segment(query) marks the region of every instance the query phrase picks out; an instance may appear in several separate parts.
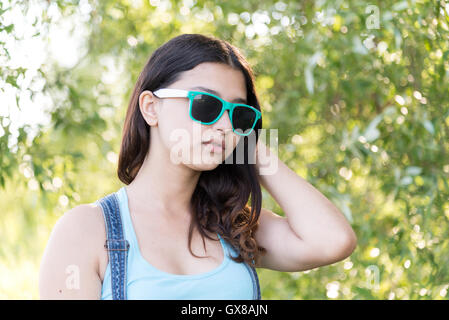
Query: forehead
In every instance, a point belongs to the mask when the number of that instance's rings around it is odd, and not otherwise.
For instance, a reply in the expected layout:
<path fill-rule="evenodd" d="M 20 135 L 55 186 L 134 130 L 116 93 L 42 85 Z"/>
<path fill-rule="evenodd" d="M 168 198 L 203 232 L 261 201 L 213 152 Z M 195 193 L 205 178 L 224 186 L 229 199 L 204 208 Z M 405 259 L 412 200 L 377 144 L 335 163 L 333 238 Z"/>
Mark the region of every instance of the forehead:
<path fill-rule="evenodd" d="M 235 102 L 246 103 L 247 94 L 246 89 L 246 84 L 244 76 L 241 70 L 233 68 L 227 65 L 219 63 L 201 63 L 192 69 L 182 73 L 179 79 L 172 87 L 189 90 L 205 91 L 216 95 L 228 101 Z"/>

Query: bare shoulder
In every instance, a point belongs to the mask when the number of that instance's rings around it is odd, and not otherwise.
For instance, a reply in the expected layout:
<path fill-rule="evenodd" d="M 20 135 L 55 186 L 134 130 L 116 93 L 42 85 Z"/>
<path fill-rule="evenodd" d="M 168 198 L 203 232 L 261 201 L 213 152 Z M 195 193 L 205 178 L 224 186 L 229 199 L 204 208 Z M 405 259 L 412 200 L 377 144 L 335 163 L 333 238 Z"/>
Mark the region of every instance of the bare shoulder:
<path fill-rule="evenodd" d="M 106 235 L 101 207 L 94 204 L 81 204 L 64 213 L 56 222 L 51 233 L 41 261 L 39 277 L 39 290 L 41 299 L 98 299 L 101 291 L 101 280 L 99 276 L 99 257 Z"/>
<path fill-rule="evenodd" d="M 103 215 L 101 207 L 99 205 L 91 204 L 81 204 L 71 209 L 58 219 L 55 225 L 50 239 L 54 236 L 58 236 L 63 238 L 75 248 L 83 246 L 90 252 L 98 252 L 98 247 L 103 245 L 106 235 Z"/>
<path fill-rule="evenodd" d="M 74 232 L 76 236 L 79 236 L 81 241 L 91 240 L 95 240 L 95 237 L 99 238 L 98 235 L 100 230 L 104 229 L 104 220 L 102 210 L 99 205 L 91 204 L 81 204 L 67 211 L 64 215 L 60 217 L 55 226 L 55 228 L 68 229 L 69 232 Z"/>

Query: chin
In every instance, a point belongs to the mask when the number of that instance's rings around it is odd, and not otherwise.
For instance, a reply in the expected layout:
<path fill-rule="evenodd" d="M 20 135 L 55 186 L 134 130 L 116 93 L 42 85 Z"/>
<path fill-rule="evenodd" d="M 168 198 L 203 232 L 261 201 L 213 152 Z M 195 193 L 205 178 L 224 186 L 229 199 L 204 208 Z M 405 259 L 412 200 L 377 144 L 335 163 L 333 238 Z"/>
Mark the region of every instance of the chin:
<path fill-rule="evenodd" d="M 199 171 L 209 171 L 213 170 L 219 166 L 220 164 L 224 162 L 224 160 L 216 158 L 211 157 L 210 159 L 204 159 L 199 163 L 191 163 L 185 164 L 185 165 L 194 170 Z"/>

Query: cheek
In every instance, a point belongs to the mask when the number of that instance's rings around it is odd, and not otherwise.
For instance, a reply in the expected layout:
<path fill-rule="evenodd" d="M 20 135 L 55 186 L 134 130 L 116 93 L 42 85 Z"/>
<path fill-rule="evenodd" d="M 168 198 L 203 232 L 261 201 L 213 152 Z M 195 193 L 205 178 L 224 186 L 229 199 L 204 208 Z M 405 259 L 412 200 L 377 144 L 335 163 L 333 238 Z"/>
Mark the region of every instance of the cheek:
<path fill-rule="evenodd" d="M 161 140 L 165 147 L 169 149 L 175 145 L 183 145 L 188 146 L 189 143 L 191 143 L 191 122 L 192 122 L 187 112 L 180 112 L 181 108 L 172 108 L 172 110 L 165 110 L 160 114 L 158 124 L 158 129 Z"/>
<path fill-rule="evenodd" d="M 234 148 L 235 150 L 237 146 L 242 138 L 239 136 L 235 134 L 231 134 L 227 137 L 226 142 L 226 146 L 227 146 L 226 150 L 226 154 L 228 155 L 233 152 Z"/>

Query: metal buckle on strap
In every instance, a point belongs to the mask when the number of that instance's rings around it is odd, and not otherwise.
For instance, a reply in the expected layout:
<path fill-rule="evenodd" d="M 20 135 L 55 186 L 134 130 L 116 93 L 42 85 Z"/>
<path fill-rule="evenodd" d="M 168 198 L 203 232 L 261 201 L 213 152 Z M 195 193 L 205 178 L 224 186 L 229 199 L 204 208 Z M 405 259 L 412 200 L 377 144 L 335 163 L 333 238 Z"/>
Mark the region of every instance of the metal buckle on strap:
<path fill-rule="evenodd" d="M 105 242 L 104 246 L 107 250 L 114 251 L 126 251 L 128 250 L 130 246 L 127 240 L 126 239 L 122 240 L 116 239 L 107 239 Z M 112 243 L 110 242 L 118 242 L 120 243 L 120 247 L 118 248 L 113 248 L 111 247 Z M 123 245 L 126 245 L 126 248 L 123 247 Z"/>

